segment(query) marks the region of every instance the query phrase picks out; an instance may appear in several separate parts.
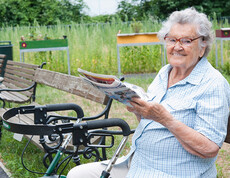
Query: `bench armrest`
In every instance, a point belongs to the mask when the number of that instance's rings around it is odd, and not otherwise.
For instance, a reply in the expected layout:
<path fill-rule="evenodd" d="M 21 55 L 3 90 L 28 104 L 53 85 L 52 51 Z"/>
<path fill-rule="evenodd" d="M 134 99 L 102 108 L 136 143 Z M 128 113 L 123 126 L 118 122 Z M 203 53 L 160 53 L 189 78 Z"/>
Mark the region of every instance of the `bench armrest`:
<path fill-rule="evenodd" d="M 3 89 L 5 88 L 1 89 L 0 88 L 0 92 L 5 91 L 16 92 L 20 92 L 27 91 L 33 88 L 36 84 L 35 81 L 32 85 L 26 88 L 18 89 L 8 89 L 10 88 Z"/>

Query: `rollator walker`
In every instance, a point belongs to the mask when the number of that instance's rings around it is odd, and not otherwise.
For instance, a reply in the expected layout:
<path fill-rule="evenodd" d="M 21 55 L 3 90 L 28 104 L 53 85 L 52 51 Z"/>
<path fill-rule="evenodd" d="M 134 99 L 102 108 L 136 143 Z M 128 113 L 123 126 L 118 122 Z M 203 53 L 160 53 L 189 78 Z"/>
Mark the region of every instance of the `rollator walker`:
<path fill-rule="evenodd" d="M 118 158 L 128 139 L 128 136 L 134 131 L 131 131 L 129 126 L 124 120 L 117 118 L 112 118 L 99 120 L 83 121 L 84 113 L 82 109 L 79 105 L 75 104 L 50 104 L 52 105 L 36 106 L 24 106 L 16 108 L 12 108 L 5 112 L 2 119 L 4 128 L 11 132 L 20 134 L 33 135 L 47 136 L 52 138 L 53 136 L 57 137 L 62 140 L 61 144 L 56 151 L 55 156 L 52 160 L 47 169 L 46 172 L 39 174 L 43 174 L 42 177 L 53 178 L 65 178 L 65 175 L 61 175 L 64 170 L 71 159 L 78 157 L 78 149 L 80 145 L 84 145 L 86 147 L 99 147 L 110 148 L 114 143 L 114 139 L 113 135 L 124 135 L 118 147 L 106 168 L 101 174 L 101 178 L 108 178 L 110 174 L 112 168 Z M 17 115 L 25 115 L 28 114 L 34 114 L 34 125 L 28 125 L 19 123 L 11 122 L 11 118 Z M 69 155 L 68 157 L 69 159 L 62 170 L 60 174 L 57 175 L 57 171 L 60 167 L 63 162 L 59 163 L 62 157 L 66 152 L 67 145 L 71 142 L 74 147 L 74 151 L 68 153 Z M 91 138 L 97 136 L 107 136 L 112 137 L 110 145 L 95 145 L 90 142 Z M 59 116 L 50 116 L 46 113 L 54 111 L 60 111 L 63 110 L 73 110 L 77 113 L 77 117 Z M 113 131 L 105 129 L 109 127 L 120 127 L 121 131 Z M 57 121 L 62 119 L 70 121 L 69 122 L 58 124 Z M 79 165 L 79 160 L 78 160 L 76 164 Z M 28 142 L 25 148 L 26 149 L 29 142 Z M 68 159 L 64 159 L 65 161 Z"/>

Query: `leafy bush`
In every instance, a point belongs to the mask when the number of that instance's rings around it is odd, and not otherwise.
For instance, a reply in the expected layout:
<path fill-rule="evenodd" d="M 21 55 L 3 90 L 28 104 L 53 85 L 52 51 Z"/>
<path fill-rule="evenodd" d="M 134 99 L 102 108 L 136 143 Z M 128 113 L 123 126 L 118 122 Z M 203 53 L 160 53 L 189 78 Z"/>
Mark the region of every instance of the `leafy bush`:
<path fill-rule="evenodd" d="M 224 73 L 226 75 L 230 75 L 230 63 L 228 62 L 226 62 L 221 68 L 222 73 Z"/>

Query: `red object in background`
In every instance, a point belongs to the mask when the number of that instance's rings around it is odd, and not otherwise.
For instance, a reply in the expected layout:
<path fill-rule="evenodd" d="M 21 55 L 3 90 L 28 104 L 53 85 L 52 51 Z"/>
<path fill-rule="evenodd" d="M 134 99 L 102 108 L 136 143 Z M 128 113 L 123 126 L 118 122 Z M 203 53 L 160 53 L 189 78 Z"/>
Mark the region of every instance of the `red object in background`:
<path fill-rule="evenodd" d="M 21 44 L 23 48 L 26 48 L 27 46 L 28 45 L 24 42 Z"/>
<path fill-rule="evenodd" d="M 230 38 L 230 28 L 220 28 L 222 29 L 216 30 L 216 37 L 225 38 Z"/>

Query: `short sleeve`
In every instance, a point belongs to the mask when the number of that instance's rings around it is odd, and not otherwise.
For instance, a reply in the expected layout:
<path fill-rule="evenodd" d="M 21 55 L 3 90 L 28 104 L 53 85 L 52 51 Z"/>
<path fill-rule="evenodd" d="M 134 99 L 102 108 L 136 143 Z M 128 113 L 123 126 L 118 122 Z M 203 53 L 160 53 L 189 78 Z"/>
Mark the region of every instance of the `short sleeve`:
<path fill-rule="evenodd" d="M 197 114 L 195 122 L 195 128 L 193 128 L 214 142 L 220 147 L 221 147 L 225 139 L 227 132 L 227 128 L 229 112 L 229 95 L 230 97 L 229 85 L 227 81 L 222 77 L 223 78 L 218 78 L 210 83 L 208 88 L 203 93 L 198 100 L 197 105 Z"/>

